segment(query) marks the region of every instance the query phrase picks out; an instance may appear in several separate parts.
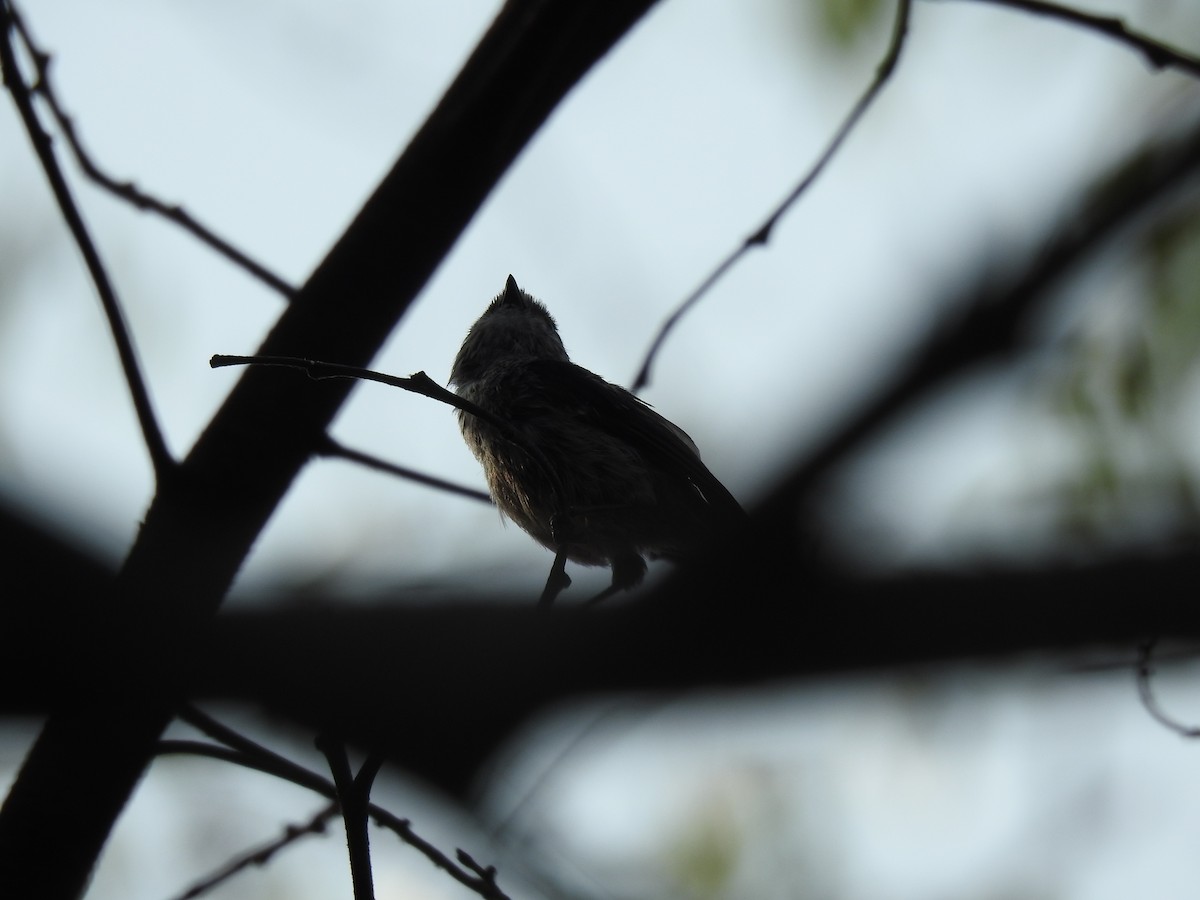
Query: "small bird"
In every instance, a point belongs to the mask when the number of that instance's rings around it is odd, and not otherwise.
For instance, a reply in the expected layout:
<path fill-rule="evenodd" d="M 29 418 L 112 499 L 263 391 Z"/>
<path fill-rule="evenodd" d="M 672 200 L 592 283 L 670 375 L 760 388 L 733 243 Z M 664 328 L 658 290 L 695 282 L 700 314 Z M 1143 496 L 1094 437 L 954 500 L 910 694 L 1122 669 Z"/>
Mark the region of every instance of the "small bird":
<path fill-rule="evenodd" d="M 450 380 L 459 396 L 478 407 L 487 418 L 460 410 L 458 419 L 465 441 L 482 466 L 493 499 L 501 512 L 557 556 L 540 603 L 547 605 L 570 581 L 563 568 L 566 560 L 589 566 L 608 565 L 612 573 L 612 584 L 593 601 L 640 584 L 646 571 L 645 557 L 684 560 L 740 526 L 746 515 L 736 500 L 701 461 L 696 446 L 687 434 L 630 392 L 571 362 L 547 307 L 522 290 L 510 274 L 504 288 L 472 326 L 453 364 Z"/>

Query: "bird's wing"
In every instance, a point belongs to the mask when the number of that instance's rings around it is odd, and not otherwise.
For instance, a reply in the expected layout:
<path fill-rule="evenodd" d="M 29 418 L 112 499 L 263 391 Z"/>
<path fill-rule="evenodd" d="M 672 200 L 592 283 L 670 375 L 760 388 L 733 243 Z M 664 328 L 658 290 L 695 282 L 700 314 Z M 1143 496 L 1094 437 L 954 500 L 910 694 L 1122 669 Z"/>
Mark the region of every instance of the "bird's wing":
<path fill-rule="evenodd" d="M 745 514 L 738 502 L 701 460 L 695 445 L 684 431 L 654 411 L 649 405 L 628 391 L 573 363 L 554 360 L 538 360 L 528 363 L 529 370 L 537 375 L 548 400 L 554 405 L 572 408 L 587 421 L 629 444 L 650 461 L 670 471 L 679 471 L 697 488 L 714 511 L 734 523 L 744 519 Z"/>

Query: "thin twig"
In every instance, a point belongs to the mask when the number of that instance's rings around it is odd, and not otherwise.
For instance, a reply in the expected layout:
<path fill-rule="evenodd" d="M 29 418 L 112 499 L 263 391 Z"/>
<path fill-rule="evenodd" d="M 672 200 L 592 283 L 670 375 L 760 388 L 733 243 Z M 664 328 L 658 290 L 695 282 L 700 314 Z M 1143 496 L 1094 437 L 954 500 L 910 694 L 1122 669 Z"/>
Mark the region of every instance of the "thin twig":
<path fill-rule="evenodd" d="M 474 859 L 471 855 L 459 847 L 456 851 L 456 857 L 461 864 L 473 872 L 485 883 L 494 888 L 496 887 L 497 868 L 493 865 L 483 866 Z"/>
<path fill-rule="evenodd" d="M 682 318 L 712 287 L 730 269 L 752 248 L 766 245 L 776 224 L 808 189 L 823 171 L 891 77 L 898 63 L 907 33 L 912 0 L 897 0 L 897 11 L 889 46 L 876 71 L 874 79 L 858 100 L 816 162 L 798 183 L 774 209 L 760 226 L 723 260 L 675 310 L 662 325 L 653 341 L 635 378 L 631 390 L 636 394 L 649 383 L 651 366 L 666 337 Z"/>
<path fill-rule="evenodd" d="M 1163 711 L 1154 694 L 1151 683 L 1154 672 L 1152 661 L 1152 657 L 1156 640 L 1152 639 L 1143 643 L 1139 648 L 1139 655 L 1136 673 L 1139 697 L 1145 710 L 1158 722 L 1165 727 L 1185 738 L 1200 738 L 1200 727 L 1190 727 L 1176 720 Z"/>
<path fill-rule="evenodd" d="M 467 400 L 437 384 L 423 370 L 407 377 L 395 376 L 355 366 L 282 356 L 245 356 L 214 354 L 210 359 L 210 368 L 248 365 L 285 367 L 299 369 L 315 380 L 342 378 L 372 381 L 399 388 L 422 395 L 454 407 L 477 417 L 508 433 L 512 430 L 505 422 Z"/>
<path fill-rule="evenodd" d="M 44 98 L 83 173 L 98 186 L 142 211 L 152 212 L 180 226 L 221 255 L 286 298 L 291 299 L 296 292 L 295 288 L 197 220 L 177 204 L 167 204 L 144 192 L 130 181 L 121 182 L 101 170 L 82 145 L 72 117 L 66 113 L 57 95 L 50 77 L 52 57 L 37 45 L 22 18 L 14 7 L 12 18 L 35 67 L 37 75 L 34 92 Z"/>
<path fill-rule="evenodd" d="M 1129 29 L 1120 18 L 1089 13 L 1041 0 L 975 0 L 1012 8 L 1033 14 L 1061 20 L 1101 34 L 1127 46 L 1143 55 L 1149 65 L 1156 69 L 1174 68 L 1200 78 L 1200 58 L 1171 47 L 1144 34 Z"/>
<path fill-rule="evenodd" d="M 11 95 L 66 223 L 81 253 L 100 298 L 114 341 L 146 446 L 156 475 L 160 480 L 175 465 L 155 415 L 121 306 L 96 247 L 70 191 L 54 153 L 50 137 L 42 127 L 33 104 L 31 92 L 19 69 L 10 37 L 15 14 L 8 0 L 0 3 L 0 67 L 3 71 L 3 80 Z"/>
<path fill-rule="evenodd" d="M 230 861 L 209 875 L 196 882 L 174 900 L 193 900 L 213 890 L 248 868 L 265 866 L 277 854 L 306 836 L 326 834 L 328 821 L 338 814 L 338 804 L 332 803 L 322 808 L 307 822 L 301 825 L 288 825 L 280 837 L 246 852 Z"/>
<path fill-rule="evenodd" d="M 256 769 L 309 789 L 331 800 L 337 800 L 337 791 L 333 782 L 318 773 L 297 764 L 244 736 L 193 706 L 185 706 L 179 713 L 180 719 L 222 744 L 230 750 L 199 742 L 167 741 L 160 742 L 160 752 L 188 752 L 212 757 Z M 406 844 L 421 853 L 434 865 L 487 900 L 512 900 L 493 882 L 474 876 L 413 830 L 410 822 L 373 803 L 369 803 L 367 808 L 371 817 L 381 826 L 393 832 Z"/>
<path fill-rule="evenodd" d="M 156 754 L 160 756 L 182 754 L 203 756 L 261 772 L 311 790 L 330 799 L 337 799 L 333 784 L 319 774 L 297 764 L 264 748 L 257 752 L 249 752 L 227 746 L 200 741 L 180 740 L 160 740 L 156 746 Z"/>
<path fill-rule="evenodd" d="M 449 405 L 476 417 L 498 429 L 507 440 L 527 454 L 530 464 L 538 466 L 557 498 L 565 496 L 560 483 L 558 473 L 538 446 L 528 440 L 508 422 L 436 383 L 425 372 L 420 371 L 408 377 L 394 376 L 355 366 L 311 360 L 295 357 L 262 355 L 246 356 L 215 354 L 210 358 L 210 368 L 246 365 L 275 366 L 299 369 L 315 380 L 343 378 L 373 381 L 413 392 Z"/>
<path fill-rule="evenodd" d="M 328 458 L 339 458 L 366 466 L 370 468 L 433 487 L 446 492 L 453 493 L 489 504 L 493 501 L 487 492 L 461 485 L 405 467 L 391 463 L 369 454 L 346 447 L 331 437 L 326 435 L 315 451 L 318 455 Z"/>

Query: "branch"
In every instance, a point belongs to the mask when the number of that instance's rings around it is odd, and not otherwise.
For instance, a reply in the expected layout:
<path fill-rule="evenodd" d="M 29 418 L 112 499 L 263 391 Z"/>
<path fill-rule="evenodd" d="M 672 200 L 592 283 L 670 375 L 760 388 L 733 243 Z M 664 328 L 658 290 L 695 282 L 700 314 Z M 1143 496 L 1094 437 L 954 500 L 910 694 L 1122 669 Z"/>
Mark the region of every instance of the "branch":
<path fill-rule="evenodd" d="M 350 390 L 349 384 L 304 385 L 251 369 L 241 378 L 173 478 L 161 481 L 125 564 L 105 596 L 95 599 L 95 617 L 115 628 L 113 642 L 97 649 L 99 670 L 123 669 L 123 681 L 51 716 L 18 775 L 0 812 L 0 897 L 75 898 L 82 890 L 115 820 L 153 756 L 155 746 L 186 688 L 169 674 L 204 655 L 201 646 L 215 612 L 258 535 L 323 436 Z M 652 0 L 509 0 L 419 132 L 274 326 L 258 352 L 270 356 L 303 354 L 367 365 L 504 172 L 565 95 L 652 5 Z M 60 813 L 85 793 L 91 802 L 68 818 Z M 137 658 L 143 663 L 132 672 L 123 661 Z"/>
<path fill-rule="evenodd" d="M 164 751 L 197 753 L 259 770 L 313 791 L 331 800 L 338 800 L 338 789 L 333 782 L 317 773 L 293 762 L 244 736 L 192 706 L 186 706 L 180 713 L 181 719 L 230 749 L 194 742 L 159 742 Z M 475 878 L 430 843 L 414 832 L 409 821 L 398 817 L 373 803 L 368 803 L 367 808 L 372 818 L 380 825 L 395 833 L 403 842 L 415 849 L 461 884 L 475 891 L 488 900 L 509 900 L 495 883 L 494 870 L 492 879 Z M 381 765 L 383 757 L 373 757 Z"/>
<path fill-rule="evenodd" d="M 248 851 L 233 859 L 216 871 L 196 882 L 175 900 L 193 900 L 211 891 L 248 868 L 265 866 L 273 857 L 305 836 L 324 834 L 330 819 L 337 815 L 338 809 L 337 804 L 328 804 L 302 825 L 288 825 L 280 837 Z"/>
<path fill-rule="evenodd" d="M 557 469 L 546 458 L 540 447 L 510 423 L 457 394 L 438 385 L 422 370 L 408 377 L 394 376 L 360 367 L 285 356 L 239 356 L 215 354 L 209 359 L 211 368 L 243 365 L 294 368 L 305 372 L 310 379 L 318 381 L 332 379 L 367 380 L 410 391 L 453 407 L 487 422 L 497 429 L 514 445 L 521 448 L 529 457 L 530 464 L 535 464 L 542 470 L 546 484 L 556 486 L 558 495 L 562 496 Z M 477 492 L 419 475 L 418 480 L 472 496 L 478 496 Z M 377 460 L 367 463 L 375 468 L 399 475 L 402 470 Z M 322 437 L 316 452 L 329 448 L 330 437 Z M 338 450 L 333 453 L 350 458 L 351 451 Z"/>
<path fill-rule="evenodd" d="M 44 98 L 83 173 L 98 186 L 142 211 L 155 213 L 183 228 L 203 243 L 272 289 L 290 300 L 296 289 L 198 221 L 178 205 L 169 205 L 140 190 L 131 181 L 119 182 L 100 169 L 83 147 L 72 118 L 64 112 L 50 77 L 52 57 L 38 46 L 17 10 L 12 7 L 12 19 L 34 64 L 37 77 L 33 90 Z"/>
<path fill-rule="evenodd" d="M 222 615 L 206 628 L 206 653 L 192 663 L 187 679 L 192 697 L 246 702 L 319 730 L 334 730 L 383 753 L 407 771 L 460 797 L 477 783 L 487 759 L 531 718 L 554 706 L 600 695 L 718 689 L 964 659 L 982 662 L 1049 652 L 1067 658 L 1078 648 L 1094 659 L 1096 647 L 1135 648 L 1149 634 L 1182 639 L 1200 638 L 1200 608 L 1192 596 L 1200 575 L 1200 553 L 1134 557 L 1081 566 L 1076 560 L 1022 571 L 982 570 L 967 574 L 921 573 L 879 581 L 806 579 L 802 546 L 781 554 L 771 542 L 751 539 L 747 545 L 723 547 L 629 602 L 582 613 L 567 606 L 544 615 L 495 593 L 464 593 L 457 602 L 407 605 L 403 588 L 388 592 L 388 603 L 365 608 L 331 595 L 312 608 L 289 606 Z M 103 573 L 87 566 L 76 574 L 30 544 L 18 545 L 12 559 L 13 582 L 35 585 L 31 593 L 15 592 L 0 614 L 6 649 L 0 656 L 0 714 L 38 715 L 86 699 L 77 683 L 63 683 L 62 671 L 84 671 L 99 697 L 128 680 L 115 667 L 145 672 L 139 657 L 154 651 L 143 644 L 132 657 L 107 658 L 103 648 L 119 641 L 120 622 L 87 616 L 103 583 Z M 230 749 L 222 758 L 261 769 L 332 797 L 328 779 L 292 763 L 192 709 L 181 717 Z M 455 865 L 412 834 L 407 823 L 372 807 L 372 814 L 440 866 Z M 394 686 L 386 692 L 362 690 L 374 683 Z M 86 745 L 98 748 L 121 735 L 106 731 L 106 740 Z M 433 670 L 456 676 L 431 680 Z"/>
<path fill-rule="evenodd" d="M 475 784 L 491 756 L 536 715 L 561 704 L 605 694 L 721 690 L 844 673 L 968 659 L 981 663 L 1041 652 L 1064 655 L 1104 647 L 1132 647 L 1152 632 L 1178 638 L 1200 637 L 1200 610 L 1191 597 L 1200 574 L 1200 555 L 1118 560 L 1084 568 L 1072 563 L 1035 571 L 981 571 L 968 576 L 933 573 L 871 582 L 796 583 L 796 558 L 777 559 L 765 548 L 711 555 L 711 564 L 682 570 L 636 602 L 586 611 L 565 607 L 544 615 L 493 596 L 470 596 L 471 603 L 407 608 L 394 597 L 388 607 L 350 609 L 332 597 L 310 610 L 284 609 L 223 616 L 216 624 L 209 662 L 196 678 L 197 695 L 257 703 L 315 729 L 334 728 L 383 753 L 407 771 L 460 797 Z M 428 672 L 468 665 L 470 671 L 489 673 L 487 678 L 428 679 Z M 363 692 L 362 684 L 395 684 L 394 692 Z"/>
<path fill-rule="evenodd" d="M 1166 713 L 1159 704 L 1153 692 L 1152 681 L 1154 673 L 1152 658 L 1156 641 L 1150 640 L 1144 642 L 1140 645 L 1136 671 L 1138 694 L 1143 706 L 1150 715 L 1160 724 L 1184 738 L 1200 738 L 1200 727 L 1191 727 L 1183 724 Z"/>
<path fill-rule="evenodd" d="M 391 463 L 369 454 L 346 447 L 329 436 L 316 449 L 316 454 L 329 458 L 339 458 L 448 492 L 490 504 L 492 500 L 487 492 L 461 485 L 405 467 Z"/>
<path fill-rule="evenodd" d="M 651 366 L 666 338 L 686 313 L 752 248 L 766 245 L 776 224 L 819 177 L 891 77 L 898 63 L 907 33 L 912 0 L 897 0 L 896 16 L 890 43 L 871 83 L 855 104 L 815 163 L 788 195 L 780 202 L 759 227 L 725 258 L 675 310 L 661 326 L 648 351 L 631 387 L 632 392 L 636 393 L 649 384 Z"/>
<path fill-rule="evenodd" d="M 66 223 L 81 253 L 100 298 L 118 354 L 142 433 L 156 476 L 160 482 L 175 465 L 156 418 L 121 306 L 98 251 L 72 195 L 54 154 L 50 137 L 41 126 L 34 108 L 30 90 L 19 70 L 11 37 L 15 14 L 8 0 L 0 0 L 0 62 L 4 83 L 11 95 Z"/>
<path fill-rule="evenodd" d="M 1156 69 L 1175 68 L 1194 77 L 1200 77 L 1200 59 L 1126 27 L 1120 18 L 1089 13 L 1041 0 L 975 0 L 975 2 L 986 2 L 1070 23 L 1101 34 L 1127 46 L 1143 55 L 1150 66 Z"/>
<path fill-rule="evenodd" d="M 369 824 L 368 809 L 370 788 L 382 762 L 382 757 L 374 757 L 378 764 L 368 761 L 356 777 L 352 774 L 344 743 L 322 734 L 316 741 L 317 748 L 326 756 L 332 774 L 345 829 L 352 879 L 354 900 L 375 900 L 369 844 Z"/>
<path fill-rule="evenodd" d="M 372 381 L 416 393 L 454 407 L 484 420 L 515 437 L 507 423 L 466 399 L 438 385 L 423 370 L 407 377 L 389 375 L 361 367 L 285 356 L 242 356 L 215 354 L 210 358 L 210 368 L 236 366 L 259 366 L 295 368 L 304 372 L 312 380 L 343 379 Z"/>
<path fill-rule="evenodd" d="M 946 313 L 909 355 L 907 364 L 891 377 L 882 390 L 853 413 L 780 483 L 768 502 L 757 511 L 757 520 L 767 538 L 782 546 L 799 540 L 797 510 L 810 500 L 831 470 L 852 458 L 859 449 L 954 378 L 1000 358 L 1013 355 L 1032 336 L 1031 320 L 1055 296 L 1054 290 L 1062 278 L 1097 252 L 1113 234 L 1200 175 L 1200 125 L 1199 121 L 1189 129 L 1137 150 L 1080 194 L 1086 199 L 1075 212 L 1063 216 L 1047 233 L 1035 255 L 1021 263 L 1006 262 L 1003 274 L 986 273 L 983 283 L 939 305 Z"/>

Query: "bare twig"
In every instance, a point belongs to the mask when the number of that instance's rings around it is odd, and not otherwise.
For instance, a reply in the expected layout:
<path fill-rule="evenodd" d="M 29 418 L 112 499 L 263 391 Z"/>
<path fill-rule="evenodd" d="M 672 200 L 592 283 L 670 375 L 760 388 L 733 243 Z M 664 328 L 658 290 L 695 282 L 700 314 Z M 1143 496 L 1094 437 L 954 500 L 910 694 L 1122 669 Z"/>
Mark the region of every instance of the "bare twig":
<path fill-rule="evenodd" d="M 1041 0 L 974 0 L 1008 7 L 1033 14 L 1061 20 L 1099 33 L 1127 46 L 1143 55 L 1149 65 L 1156 69 L 1174 68 L 1200 78 L 1200 58 L 1171 47 L 1157 40 L 1128 28 L 1120 18 L 1089 13 Z"/>
<path fill-rule="evenodd" d="M 147 449 L 156 475 L 160 480 L 175 464 L 158 424 L 121 306 L 98 251 L 70 191 L 54 153 L 50 137 L 42 127 L 33 104 L 31 91 L 19 69 L 14 48 L 10 39 L 15 14 L 8 0 L 0 1 L 0 67 L 3 71 L 3 80 L 11 95 L 66 223 L 81 253 L 100 298 L 114 341 Z"/>
<path fill-rule="evenodd" d="M 1151 681 L 1154 674 L 1152 657 L 1156 640 L 1152 639 L 1143 643 L 1139 648 L 1139 654 L 1136 672 L 1138 691 L 1143 707 L 1157 722 L 1184 738 L 1200 738 L 1200 727 L 1187 726 L 1167 714 L 1160 706 L 1153 692 Z"/>
<path fill-rule="evenodd" d="M 907 33 L 912 0 L 897 0 L 897 9 L 890 43 L 871 83 L 855 104 L 815 163 L 798 183 L 773 210 L 758 228 L 718 264 L 700 284 L 671 314 L 659 329 L 634 380 L 631 390 L 636 393 L 649 384 L 651 367 L 657 354 L 669 333 L 689 310 L 752 248 L 766 245 L 776 224 L 808 189 L 823 171 L 891 77 L 898 63 Z"/>
<path fill-rule="evenodd" d="M 372 455 L 346 447 L 327 435 L 315 451 L 320 455 L 329 458 L 340 458 L 409 480 L 430 486 L 446 492 L 452 493 L 491 504 L 492 500 L 487 492 L 454 483 L 388 462 Z"/>
<path fill-rule="evenodd" d="M 198 881 L 175 900 L 193 900 L 213 890 L 248 868 L 265 866 L 278 853 L 306 836 L 326 834 L 328 821 L 338 814 L 338 807 L 335 802 L 322 807 L 308 822 L 301 825 L 288 825 L 280 837 L 256 847 L 233 859 L 211 874 Z"/>
<path fill-rule="evenodd" d="M 183 228 L 203 243 L 271 288 L 289 299 L 295 294 L 295 288 L 198 221 L 178 205 L 167 204 L 142 191 L 130 181 L 118 181 L 99 168 L 81 144 L 73 119 L 65 111 L 57 95 L 50 77 L 52 57 L 35 43 L 29 30 L 14 7 L 11 18 L 35 66 L 37 75 L 33 91 L 44 98 L 83 173 L 98 186 L 142 211 L 155 213 Z"/>
<path fill-rule="evenodd" d="M 261 746 L 257 751 L 249 751 L 222 744 L 187 740 L 160 740 L 156 746 L 156 756 L 185 754 L 203 756 L 268 774 L 332 799 L 336 798 L 335 786 L 321 775 L 291 761 Z"/>
<path fill-rule="evenodd" d="M 474 859 L 471 855 L 459 847 L 456 851 L 456 857 L 461 864 L 473 872 L 484 882 L 492 887 L 496 887 L 496 881 L 497 871 L 495 866 L 483 866 Z"/>
<path fill-rule="evenodd" d="M 338 799 L 338 792 L 333 782 L 318 773 L 297 764 L 240 734 L 195 707 L 185 705 L 178 717 L 226 747 L 197 742 L 171 741 L 160 742 L 160 752 L 186 752 L 203 755 L 256 769 L 309 789 L 331 800 Z M 406 844 L 421 853 L 434 865 L 487 900 L 511 900 L 493 881 L 476 877 L 414 831 L 410 822 L 373 803 L 368 803 L 367 808 L 371 817 L 381 826 L 393 832 Z"/>
<path fill-rule="evenodd" d="M 244 356 L 216 354 L 210 358 L 210 368 L 249 365 L 274 366 L 301 369 L 313 380 L 336 379 L 352 379 L 372 381 L 416 393 L 449 405 L 482 419 L 509 434 L 512 430 L 505 422 L 458 395 L 440 386 L 422 371 L 407 377 L 389 375 L 360 367 L 284 356 Z"/>
<path fill-rule="evenodd" d="M 355 366 L 323 362 L 295 357 L 258 355 L 244 356 L 215 354 L 210 359 L 211 368 L 246 365 L 276 366 L 299 369 L 315 380 L 341 378 L 373 381 L 413 392 L 444 403 L 487 422 L 501 431 L 508 440 L 528 454 L 530 463 L 541 468 L 548 483 L 555 486 L 555 493 L 560 497 L 564 494 L 559 486 L 558 473 L 550 464 L 539 447 L 525 439 L 521 433 L 507 422 L 459 395 L 440 386 L 421 370 L 408 377 L 394 376 Z M 564 584 L 552 570 L 550 579 L 560 585 L 556 593 L 570 583 L 564 572 L 559 574 L 566 579 Z M 462 494 L 467 489 L 450 488 Z M 391 469 L 386 463 L 376 468 Z"/>

